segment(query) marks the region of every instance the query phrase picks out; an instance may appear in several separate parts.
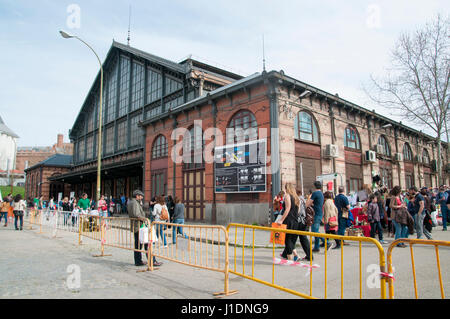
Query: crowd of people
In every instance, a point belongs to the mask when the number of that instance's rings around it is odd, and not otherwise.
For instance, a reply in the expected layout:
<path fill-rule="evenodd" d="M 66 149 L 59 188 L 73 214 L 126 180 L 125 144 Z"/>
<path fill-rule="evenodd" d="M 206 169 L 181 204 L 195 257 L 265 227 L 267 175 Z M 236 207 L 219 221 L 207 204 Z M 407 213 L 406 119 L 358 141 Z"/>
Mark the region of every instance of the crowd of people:
<path fill-rule="evenodd" d="M 365 184 L 362 190 L 346 196 L 344 187 L 340 186 L 336 196 L 329 190 L 323 193 L 321 181 L 315 181 L 313 190 L 305 199 L 292 183 L 287 183 L 284 188 L 273 200 L 274 222 L 280 225 L 285 224 L 287 229 L 319 233 L 323 224 L 325 233 L 345 236 L 347 228 L 352 227 L 355 221 L 351 211 L 355 208 L 362 208 L 362 212 L 370 225 L 370 236 L 375 239 L 378 234 L 378 239 L 381 244 L 388 244 L 383 238 L 383 232 L 394 239 L 405 238 L 415 233 L 418 240 L 425 236 L 428 240 L 432 240 L 432 229 L 438 226 L 439 210 L 442 217 L 442 230 L 447 231 L 447 222 L 450 222 L 450 188 L 443 184 L 438 190 L 424 187 L 419 190 L 414 186 L 403 192 L 398 185 L 389 190 L 385 187 L 375 184 L 371 187 Z M 310 245 L 314 245 L 312 251 L 314 253 L 320 252 L 320 248 L 325 246 L 325 238 L 315 237 L 311 244 L 306 236 L 287 233 L 285 239 L 285 247 L 280 256 L 285 259 L 302 260 L 312 260 Z M 298 236 L 306 257 L 300 258 L 295 249 Z M 341 242 L 346 245 L 345 241 L 337 240 L 327 245 L 327 249 L 340 249 Z M 402 242 L 397 247 L 407 247 Z"/>
<path fill-rule="evenodd" d="M 162 242 L 162 248 L 167 248 L 168 246 L 167 237 L 165 232 L 168 227 L 165 223 L 184 224 L 185 216 L 185 207 L 180 198 L 176 197 L 162 195 L 153 197 L 148 203 L 143 203 L 144 194 L 139 190 L 135 190 L 133 193 L 133 198 L 129 201 L 128 208 L 128 216 L 133 219 L 132 224 L 132 231 L 134 234 L 135 245 L 134 260 L 136 266 L 142 266 L 147 264 L 142 259 L 141 250 L 143 245 L 145 251 L 148 251 L 148 244 L 143 244 L 142 245 L 139 239 L 139 229 L 147 218 L 157 222 L 155 230 L 157 238 Z M 174 226 L 172 229 L 172 244 L 176 244 L 177 236 L 188 237 L 183 231 L 182 226 Z M 153 259 L 153 266 L 161 266 L 163 262 L 158 262 L 154 256 Z M 140 221 L 136 219 L 142 219 Z"/>

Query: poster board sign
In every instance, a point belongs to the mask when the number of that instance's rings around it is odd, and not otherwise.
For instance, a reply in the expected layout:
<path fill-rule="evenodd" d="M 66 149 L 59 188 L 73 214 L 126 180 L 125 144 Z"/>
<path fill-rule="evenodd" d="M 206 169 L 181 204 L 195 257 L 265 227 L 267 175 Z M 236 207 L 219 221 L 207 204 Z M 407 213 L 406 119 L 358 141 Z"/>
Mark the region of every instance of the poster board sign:
<path fill-rule="evenodd" d="M 217 147 L 214 150 L 214 171 L 215 193 L 243 193 L 266 192 L 267 177 L 266 172 L 267 144 L 266 139 L 262 139 L 243 143 L 233 144 Z"/>

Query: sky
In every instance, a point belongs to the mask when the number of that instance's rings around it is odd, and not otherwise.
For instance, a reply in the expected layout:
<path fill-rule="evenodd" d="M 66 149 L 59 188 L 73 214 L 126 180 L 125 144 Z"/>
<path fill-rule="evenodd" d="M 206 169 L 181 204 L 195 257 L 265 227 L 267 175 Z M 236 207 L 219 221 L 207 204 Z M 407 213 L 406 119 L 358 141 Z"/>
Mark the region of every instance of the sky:
<path fill-rule="evenodd" d="M 380 76 L 389 65 L 391 52 L 400 34 L 412 31 L 433 20 L 438 13 L 450 14 L 450 1 L 428 0 L 365 1 L 361 0 L 329 1 L 247 0 L 243 1 L 197 0 L 186 1 L 170 0 L 132 1 L 128 0 L 100 1 L 0 0 L 0 114 L 6 124 L 19 136 L 18 146 L 49 146 L 55 144 L 58 132 L 65 135 L 65 143 L 69 141 L 68 134 L 99 69 L 98 63 L 92 52 L 76 39 L 63 39 L 58 31 L 63 30 L 78 36 L 91 45 L 103 62 L 113 40 L 126 44 L 131 4 L 131 46 L 178 63 L 189 55 L 207 63 L 247 76 L 263 70 L 262 38 L 264 34 L 266 70 L 282 70 L 289 76 L 333 94 L 337 93 L 344 99 L 398 121 L 403 120 L 370 101 L 363 89 L 369 85 L 371 75 Z"/>

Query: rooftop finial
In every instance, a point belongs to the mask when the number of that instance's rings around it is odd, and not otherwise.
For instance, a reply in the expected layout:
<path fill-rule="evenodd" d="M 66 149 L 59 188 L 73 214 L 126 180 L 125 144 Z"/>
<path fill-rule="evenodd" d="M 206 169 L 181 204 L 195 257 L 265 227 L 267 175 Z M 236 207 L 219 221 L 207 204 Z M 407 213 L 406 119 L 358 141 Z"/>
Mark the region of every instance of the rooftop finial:
<path fill-rule="evenodd" d="M 131 3 L 129 6 L 129 21 L 128 30 L 127 45 L 130 46 L 130 34 L 131 18 Z"/>
<path fill-rule="evenodd" d="M 264 37 L 264 33 L 262 38 L 263 46 L 263 71 L 266 71 L 265 60 L 265 48 Z"/>

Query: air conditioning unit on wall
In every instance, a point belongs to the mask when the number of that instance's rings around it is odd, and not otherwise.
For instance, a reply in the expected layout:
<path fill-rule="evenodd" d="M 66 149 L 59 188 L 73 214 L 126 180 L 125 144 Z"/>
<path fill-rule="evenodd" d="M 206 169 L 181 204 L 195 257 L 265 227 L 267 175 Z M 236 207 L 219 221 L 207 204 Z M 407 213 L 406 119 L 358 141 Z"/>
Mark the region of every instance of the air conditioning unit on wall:
<path fill-rule="evenodd" d="M 404 154 L 400 153 L 395 153 L 394 158 L 394 159 L 396 162 L 400 162 L 403 161 L 403 157 L 402 155 Z"/>
<path fill-rule="evenodd" d="M 376 152 L 374 151 L 369 150 L 365 152 L 365 162 L 371 163 L 375 163 L 376 161 Z"/>
<path fill-rule="evenodd" d="M 330 158 L 337 158 L 338 156 L 338 146 L 333 144 L 327 144 L 325 150 L 325 157 Z"/>
<path fill-rule="evenodd" d="M 379 144 L 376 144 L 374 147 L 374 151 L 378 154 L 383 154 L 383 146 Z"/>

